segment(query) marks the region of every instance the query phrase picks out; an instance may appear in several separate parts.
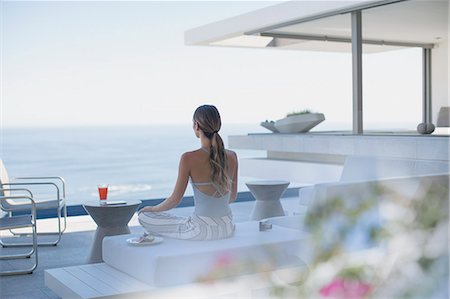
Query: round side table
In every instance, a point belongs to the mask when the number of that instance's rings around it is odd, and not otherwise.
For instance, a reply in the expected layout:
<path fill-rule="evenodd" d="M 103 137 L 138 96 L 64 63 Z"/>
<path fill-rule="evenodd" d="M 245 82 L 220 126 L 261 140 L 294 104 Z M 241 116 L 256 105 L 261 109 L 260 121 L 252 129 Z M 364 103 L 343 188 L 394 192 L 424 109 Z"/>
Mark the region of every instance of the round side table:
<path fill-rule="evenodd" d="M 104 205 L 100 205 L 99 201 L 92 201 L 86 202 L 83 206 L 98 226 L 96 230 L 94 239 L 88 259 L 88 263 L 98 263 L 102 262 L 102 241 L 105 236 L 109 236 L 125 234 L 129 234 L 130 230 L 127 223 L 129 222 L 141 203 L 141 201 L 135 200 L 127 200 L 125 204 Z"/>
<path fill-rule="evenodd" d="M 291 182 L 286 181 L 263 180 L 259 181 L 255 181 L 247 182 L 246 184 L 256 201 L 251 214 L 251 220 L 260 220 L 266 218 L 280 216 L 284 216 L 285 214 L 281 204 L 280 199 L 290 183 Z"/>

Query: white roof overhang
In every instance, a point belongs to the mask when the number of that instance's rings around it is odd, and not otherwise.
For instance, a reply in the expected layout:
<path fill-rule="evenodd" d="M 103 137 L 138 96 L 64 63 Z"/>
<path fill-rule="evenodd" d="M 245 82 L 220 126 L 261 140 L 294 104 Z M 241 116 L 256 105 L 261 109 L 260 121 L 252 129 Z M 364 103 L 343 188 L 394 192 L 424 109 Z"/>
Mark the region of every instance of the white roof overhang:
<path fill-rule="evenodd" d="M 185 44 L 192 45 L 225 46 L 240 47 L 273 48 L 300 50 L 344 52 L 351 52 L 351 20 L 350 13 L 354 11 L 362 11 L 362 25 L 364 53 L 377 52 L 408 47 L 432 48 L 434 44 L 447 40 L 448 32 L 448 0 L 419 0 L 349 1 L 297 0 L 279 4 L 227 19 L 189 30 L 185 32 Z"/>

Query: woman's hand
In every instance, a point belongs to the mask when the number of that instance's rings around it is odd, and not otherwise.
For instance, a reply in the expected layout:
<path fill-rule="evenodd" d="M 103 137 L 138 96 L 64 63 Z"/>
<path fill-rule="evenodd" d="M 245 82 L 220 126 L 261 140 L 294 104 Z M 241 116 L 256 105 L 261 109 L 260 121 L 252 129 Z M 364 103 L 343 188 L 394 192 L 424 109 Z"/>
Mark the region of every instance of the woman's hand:
<path fill-rule="evenodd" d="M 155 206 L 147 206 L 139 210 L 138 214 L 145 212 L 160 212 L 167 211 L 177 206 L 181 201 L 185 192 L 188 183 L 190 170 L 189 171 L 188 158 L 188 153 L 184 153 L 181 157 L 179 165 L 179 171 L 177 181 L 172 195 L 167 198 L 162 202 Z"/>
<path fill-rule="evenodd" d="M 143 212 L 155 212 L 154 207 L 155 206 L 147 206 L 139 210 L 138 214 L 142 213 Z"/>

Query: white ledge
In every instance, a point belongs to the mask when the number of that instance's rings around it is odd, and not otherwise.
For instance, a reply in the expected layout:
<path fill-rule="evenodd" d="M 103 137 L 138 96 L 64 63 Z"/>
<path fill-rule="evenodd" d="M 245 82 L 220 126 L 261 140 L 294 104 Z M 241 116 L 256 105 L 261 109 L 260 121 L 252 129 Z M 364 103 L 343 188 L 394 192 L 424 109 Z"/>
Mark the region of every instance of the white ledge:
<path fill-rule="evenodd" d="M 308 154 L 335 155 L 341 156 L 358 155 L 381 157 L 388 157 L 410 159 L 449 161 L 449 137 L 439 136 L 415 136 L 401 135 L 403 136 L 358 135 L 316 134 L 312 133 L 304 134 L 270 134 L 252 134 L 241 136 L 229 136 L 229 147 L 235 149 L 264 150 L 270 152 L 278 152 Z"/>

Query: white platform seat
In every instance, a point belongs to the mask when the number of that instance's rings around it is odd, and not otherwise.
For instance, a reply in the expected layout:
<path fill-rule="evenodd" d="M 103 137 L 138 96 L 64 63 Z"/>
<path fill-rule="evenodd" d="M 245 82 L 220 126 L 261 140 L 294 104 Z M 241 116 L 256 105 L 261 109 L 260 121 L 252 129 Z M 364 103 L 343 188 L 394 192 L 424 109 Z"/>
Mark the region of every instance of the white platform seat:
<path fill-rule="evenodd" d="M 304 221 L 304 215 L 295 215 L 291 216 L 284 216 L 272 217 L 267 219 L 267 223 L 274 225 L 292 229 L 303 231 Z"/>
<path fill-rule="evenodd" d="M 126 235 L 107 237 L 103 240 L 103 259 L 106 264 L 131 276 L 149 285 L 159 287 L 171 286 L 196 282 L 203 277 L 222 259 L 231 259 L 231 262 L 252 262 L 256 264 L 276 258 L 274 267 L 281 267 L 290 262 L 289 257 L 292 253 L 299 252 L 301 241 L 306 236 L 299 231 L 274 225 L 271 230 L 259 232 L 259 221 L 236 223 L 236 230 L 233 238 L 213 241 L 190 241 L 165 238 L 162 243 L 149 246 L 130 246 L 125 241 L 133 235 Z M 235 275 L 246 274 L 256 269 L 242 269 Z"/>

